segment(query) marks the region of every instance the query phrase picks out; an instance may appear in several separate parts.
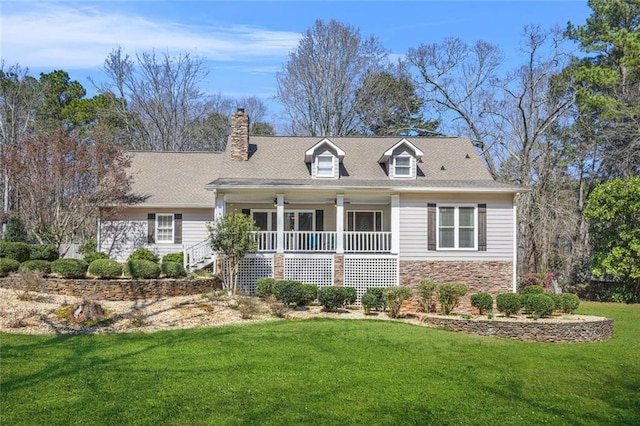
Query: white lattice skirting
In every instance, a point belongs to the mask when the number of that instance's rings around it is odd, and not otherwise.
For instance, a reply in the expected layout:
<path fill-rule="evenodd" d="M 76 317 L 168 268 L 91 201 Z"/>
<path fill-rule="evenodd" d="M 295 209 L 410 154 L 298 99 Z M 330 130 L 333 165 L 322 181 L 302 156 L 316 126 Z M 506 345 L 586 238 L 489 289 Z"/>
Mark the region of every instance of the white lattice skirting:
<path fill-rule="evenodd" d="M 356 287 L 358 305 L 362 295 L 371 287 L 386 287 L 397 286 L 399 281 L 399 258 L 392 256 L 345 256 L 344 261 L 344 286 Z"/>
<path fill-rule="evenodd" d="M 238 278 L 238 285 L 240 293 L 251 295 L 255 295 L 255 284 L 257 279 L 263 277 L 274 277 L 274 261 L 273 256 L 267 255 L 249 255 L 244 258 L 240 264 Z"/>
<path fill-rule="evenodd" d="M 284 279 L 289 280 L 296 280 L 305 283 L 317 285 L 319 289 L 324 286 L 331 286 L 334 282 L 334 260 L 332 255 L 326 256 L 285 256 L 284 261 Z"/>

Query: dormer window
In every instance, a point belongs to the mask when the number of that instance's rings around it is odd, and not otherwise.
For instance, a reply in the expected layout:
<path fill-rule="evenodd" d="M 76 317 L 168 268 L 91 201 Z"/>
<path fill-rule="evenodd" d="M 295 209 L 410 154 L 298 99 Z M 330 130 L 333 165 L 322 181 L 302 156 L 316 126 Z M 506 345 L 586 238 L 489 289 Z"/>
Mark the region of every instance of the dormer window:
<path fill-rule="evenodd" d="M 394 164 L 394 173 L 395 177 L 412 177 L 411 168 L 412 158 L 409 156 L 393 156 Z"/>
<path fill-rule="evenodd" d="M 331 155 L 320 155 L 316 157 L 316 167 L 317 165 L 316 174 L 317 177 L 324 177 L 331 178 L 335 177 L 334 166 L 334 157 Z"/>
<path fill-rule="evenodd" d="M 394 179 L 416 179 L 418 174 L 417 169 L 417 165 L 421 160 L 424 155 L 422 151 L 407 139 L 402 139 L 385 151 L 378 161 L 386 167 L 389 178 Z"/>
<path fill-rule="evenodd" d="M 346 153 L 328 139 L 325 138 L 308 149 L 305 153 L 305 162 L 310 165 L 310 170 L 312 178 L 334 179 L 338 179 L 339 175 L 340 165 Z"/>

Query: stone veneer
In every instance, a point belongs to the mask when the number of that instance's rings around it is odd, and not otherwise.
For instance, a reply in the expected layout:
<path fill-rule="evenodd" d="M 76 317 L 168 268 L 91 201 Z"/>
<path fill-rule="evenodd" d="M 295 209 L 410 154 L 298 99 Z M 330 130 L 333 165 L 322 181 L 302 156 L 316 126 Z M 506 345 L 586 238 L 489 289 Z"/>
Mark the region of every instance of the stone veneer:
<path fill-rule="evenodd" d="M 231 161 L 247 161 L 249 156 L 249 116 L 245 114 L 244 109 L 239 108 L 237 112 L 232 114 L 231 121 L 230 148 Z"/>
<path fill-rule="evenodd" d="M 284 254 L 280 253 L 276 253 L 274 256 L 273 261 L 273 269 L 274 279 L 279 280 L 285 279 L 284 278 Z"/>
<path fill-rule="evenodd" d="M 529 341 L 562 343 L 577 342 L 596 342 L 610 339 L 613 335 L 613 319 L 598 317 L 587 317 L 572 319 L 555 319 L 549 322 L 544 319 L 524 321 L 518 320 L 509 321 L 503 320 L 475 319 L 465 319 L 457 317 L 448 317 L 425 315 L 421 317 L 421 321 L 434 326 L 450 329 L 455 331 L 471 333 L 480 335 Z"/>
<path fill-rule="evenodd" d="M 19 279 L 5 278 L 0 278 L 0 287 L 24 291 L 34 291 L 51 294 L 57 294 L 102 300 L 110 300 L 115 301 L 124 300 L 151 299 L 161 297 L 192 295 L 205 293 L 222 287 L 219 278 L 211 278 L 185 279 L 116 280 L 80 279 L 69 279 L 47 278 L 41 280 L 35 288 Z"/>
<path fill-rule="evenodd" d="M 339 286 L 344 286 L 344 254 L 334 254 L 334 285 Z"/>
<path fill-rule="evenodd" d="M 494 298 L 498 294 L 512 291 L 512 278 L 513 269 L 512 262 L 489 261 L 406 261 L 400 260 L 400 284 L 415 288 L 419 282 L 425 279 L 430 279 L 438 283 L 455 282 L 468 286 L 468 291 L 457 310 L 467 311 L 471 310 L 470 295 L 475 293 L 484 292 L 490 293 Z M 410 311 L 417 312 L 419 308 L 419 298 L 413 298 L 403 304 L 402 312 Z"/>

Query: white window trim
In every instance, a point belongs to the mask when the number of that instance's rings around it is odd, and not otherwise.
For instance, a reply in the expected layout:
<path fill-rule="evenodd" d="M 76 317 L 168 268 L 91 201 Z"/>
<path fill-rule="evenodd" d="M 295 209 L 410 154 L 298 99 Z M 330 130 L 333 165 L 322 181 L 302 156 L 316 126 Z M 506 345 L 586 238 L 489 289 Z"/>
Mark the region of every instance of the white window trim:
<path fill-rule="evenodd" d="M 158 213 L 156 214 L 155 229 L 155 242 L 158 244 L 174 244 L 175 238 L 175 218 L 174 214 Z M 160 235 L 159 231 L 160 227 L 159 228 L 160 217 L 171 217 L 171 240 L 160 240 Z"/>
<path fill-rule="evenodd" d="M 345 232 L 349 228 L 355 227 L 355 223 L 349 223 L 349 213 L 354 212 L 353 218 L 355 222 L 355 213 L 359 212 L 374 213 L 374 230 L 375 228 L 375 221 L 376 213 L 380 213 L 380 231 L 348 231 L 351 232 L 386 232 L 384 229 L 384 210 L 375 210 L 359 209 L 354 210 L 347 210 L 346 213 L 345 228 Z"/>
<path fill-rule="evenodd" d="M 413 169 L 415 166 L 414 162 L 414 158 L 410 155 L 404 154 L 399 155 L 395 155 L 392 157 L 393 175 L 394 178 L 403 179 L 410 179 L 414 177 Z M 396 160 L 400 158 L 407 159 L 409 160 L 408 171 L 410 172 L 407 174 L 398 174 L 397 169 L 398 165 Z M 403 165 L 402 167 L 407 167 Z"/>
<path fill-rule="evenodd" d="M 436 227 L 435 231 L 436 235 L 436 249 L 440 251 L 478 251 L 478 208 L 477 204 L 467 203 L 461 203 L 451 204 L 447 203 L 445 204 L 437 204 L 436 215 Z M 474 247 L 459 247 L 459 207 L 468 208 L 474 208 Z M 450 208 L 454 208 L 454 247 L 440 247 L 440 207 Z"/>
<path fill-rule="evenodd" d="M 320 178 L 336 178 L 335 167 L 335 156 L 330 154 L 322 154 L 316 155 L 315 160 L 315 177 Z M 325 158 L 331 158 L 331 172 L 326 174 L 320 174 L 320 157 Z"/>
<path fill-rule="evenodd" d="M 291 213 L 295 214 L 296 218 L 295 221 L 295 227 L 296 229 L 289 231 L 284 230 L 286 231 L 284 232 L 315 232 L 316 226 L 316 217 L 315 210 L 285 210 L 284 213 L 285 219 L 287 214 L 287 213 Z M 308 213 L 312 214 L 312 230 L 310 231 L 299 231 L 299 214 L 302 213 Z"/>

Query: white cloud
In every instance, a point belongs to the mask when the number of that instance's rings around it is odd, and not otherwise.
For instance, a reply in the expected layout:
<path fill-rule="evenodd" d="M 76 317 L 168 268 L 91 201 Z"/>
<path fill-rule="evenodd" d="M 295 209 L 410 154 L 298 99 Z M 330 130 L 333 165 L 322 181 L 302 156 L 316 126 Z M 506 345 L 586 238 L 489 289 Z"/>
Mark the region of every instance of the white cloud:
<path fill-rule="evenodd" d="M 19 63 L 23 66 L 72 69 L 101 67 L 108 53 L 119 45 L 128 53 L 156 50 L 167 51 L 171 54 L 188 51 L 193 52 L 210 60 L 227 61 L 243 61 L 279 57 L 283 58 L 296 46 L 302 34 L 240 25 L 214 28 L 189 26 L 171 22 L 156 22 L 139 15 L 130 15 L 88 7 L 73 7 L 50 4 L 27 3 L 28 7 L 17 11 L 5 9 L 0 17 L 0 24 L 2 28 L 2 57 L 7 64 Z"/>

